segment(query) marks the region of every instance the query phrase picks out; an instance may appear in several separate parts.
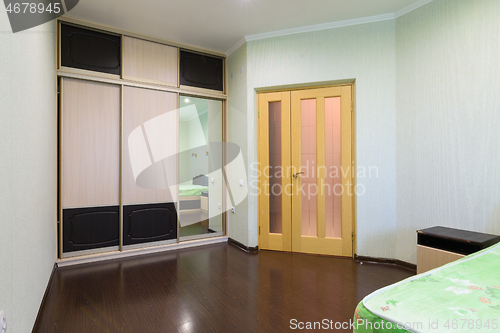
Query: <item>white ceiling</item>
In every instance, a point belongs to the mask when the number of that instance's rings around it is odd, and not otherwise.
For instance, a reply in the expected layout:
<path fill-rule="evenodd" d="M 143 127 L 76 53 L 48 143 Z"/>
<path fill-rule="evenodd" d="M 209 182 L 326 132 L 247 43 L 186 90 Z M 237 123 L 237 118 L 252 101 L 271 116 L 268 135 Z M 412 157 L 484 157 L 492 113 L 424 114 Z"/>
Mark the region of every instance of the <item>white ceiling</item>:
<path fill-rule="evenodd" d="M 161 0 L 80 0 L 78 5 L 66 16 L 137 33 L 202 48 L 222 53 L 226 53 L 245 36 L 260 34 L 275 31 L 348 20 L 371 17 L 375 20 L 387 19 L 402 11 L 407 11 L 431 0 L 278 0 Z"/>

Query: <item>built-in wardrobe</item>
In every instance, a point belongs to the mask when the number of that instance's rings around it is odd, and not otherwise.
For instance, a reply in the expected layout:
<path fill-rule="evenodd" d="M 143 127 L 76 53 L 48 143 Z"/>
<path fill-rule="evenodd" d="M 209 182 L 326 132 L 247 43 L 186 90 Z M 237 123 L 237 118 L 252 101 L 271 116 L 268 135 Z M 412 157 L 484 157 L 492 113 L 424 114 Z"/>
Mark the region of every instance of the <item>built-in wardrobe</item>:
<path fill-rule="evenodd" d="M 227 193 L 224 171 L 221 167 L 225 158 L 223 147 L 226 99 L 225 56 L 164 41 L 62 18 L 58 23 L 57 39 L 58 49 L 57 77 L 58 87 L 58 246 L 60 259 L 106 252 L 120 252 L 142 248 L 225 236 L 225 217 Z"/>

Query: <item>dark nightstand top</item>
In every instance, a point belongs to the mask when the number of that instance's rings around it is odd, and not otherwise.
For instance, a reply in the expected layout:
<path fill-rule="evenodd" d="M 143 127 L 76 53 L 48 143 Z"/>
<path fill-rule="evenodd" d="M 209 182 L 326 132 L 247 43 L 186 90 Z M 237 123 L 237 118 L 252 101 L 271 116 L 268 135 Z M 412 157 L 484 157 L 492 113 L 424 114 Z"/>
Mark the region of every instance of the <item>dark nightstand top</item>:
<path fill-rule="evenodd" d="M 476 232 L 457 229 L 439 226 L 418 230 L 417 231 L 418 238 L 417 242 L 418 244 L 467 255 L 486 248 L 496 243 L 500 242 L 500 236 Z"/>
<path fill-rule="evenodd" d="M 491 245 L 496 243 L 500 241 L 500 236 L 458 229 L 451 228 L 445 227 L 438 226 L 434 227 L 424 229 L 417 230 L 418 233 L 439 237 L 453 239 L 459 241 L 479 244 L 488 243 L 492 241 Z"/>

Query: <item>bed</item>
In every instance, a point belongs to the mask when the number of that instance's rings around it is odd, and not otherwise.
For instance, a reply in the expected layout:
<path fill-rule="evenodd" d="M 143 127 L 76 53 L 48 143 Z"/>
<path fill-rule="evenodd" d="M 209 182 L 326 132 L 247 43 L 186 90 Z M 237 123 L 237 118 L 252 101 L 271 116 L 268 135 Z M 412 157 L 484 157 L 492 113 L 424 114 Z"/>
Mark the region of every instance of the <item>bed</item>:
<path fill-rule="evenodd" d="M 208 177 L 204 175 L 199 175 L 194 177 L 191 184 L 179 184 L 179 206 L 180 220 L 181 228 L 202 221 L 202 217 L 201 214 L 208 213 L 208 193 L 209 189 L 208 184 Z"/>
<path fill-rule="evenodd" d="M 198 197 L 202 195 L 202 192 L 207 192 L 208 190 L 208 186 L 194 185 L 190 185 L 182 184 L 184 185 L 179 185 L 179 195 L 183 198 L 180 200 L 184 200 L 187 198 L 185 197 L 189 197 L 193 196 Z"/>
<path fill-rule="evenodd" d="M 384 332 L 451 332 L 455 333 L 464 332 L 500 332 L 500 242 L 486 249 L 425 273 L 411 277 L 400 282 L 378 290 L 367 296 L 358 304 L 354 316 L 355 327 L 354 332 L 359 333 Z"/>

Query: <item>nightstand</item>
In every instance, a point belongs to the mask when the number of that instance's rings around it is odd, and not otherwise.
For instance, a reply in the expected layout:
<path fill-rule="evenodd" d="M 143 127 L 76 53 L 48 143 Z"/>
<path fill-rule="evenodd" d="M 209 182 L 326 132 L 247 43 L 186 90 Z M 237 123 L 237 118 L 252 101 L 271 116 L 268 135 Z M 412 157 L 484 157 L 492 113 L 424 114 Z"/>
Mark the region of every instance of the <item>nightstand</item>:
<path fill-rule="evenodd" d="M 475 232 L 445 227 L 438 226 L 417 231 L 417 273 L 419 274 L 438 267 L 468 255 L 486 248 L 496 243 L 500 242 L 500 236 Z"/>

